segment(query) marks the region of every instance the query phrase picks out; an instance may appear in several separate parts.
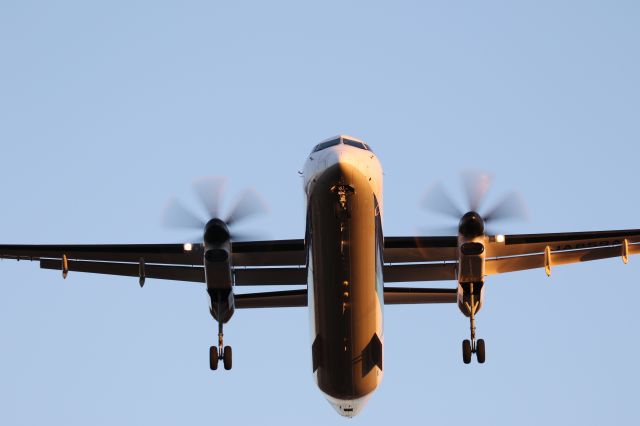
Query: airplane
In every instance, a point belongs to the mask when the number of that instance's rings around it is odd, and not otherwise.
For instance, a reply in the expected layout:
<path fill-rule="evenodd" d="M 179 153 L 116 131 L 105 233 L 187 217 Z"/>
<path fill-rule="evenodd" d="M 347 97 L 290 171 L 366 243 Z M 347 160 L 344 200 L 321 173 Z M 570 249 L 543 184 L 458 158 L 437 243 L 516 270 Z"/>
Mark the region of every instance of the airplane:
<path fill-rule="evenodd" d="M 61 271 L 64 279 L 71 271 L 136 277 L 142 288 L 147 278 L 204 283 L 210 300 L 210 313 L 218 325 L 218 343 L 209 348 L 210 370 L 217 370 L 221 361 L 225 370 L 232 369 L 232 348 L 224 344 L 224 324 L 228 323 L 237 309 L 294 307 L 309 307 L 311 323 L 311 364 L 317 387 L 341 416 L 351 417 L 358 414 L 381 382 L 383 375 L 383 305 L 454 303 L 469 320 L 470 336 L 462 342 L 462 357 L 465 364 L 471 363 L 473 355 L 481 365 L 486 359 L 485 340 L 476 338 L 476 315 L 483 306 L 485 278 L 491 275 L 540 268 L 550 275 L 554 266 L 617 257 L 627 263 L 630 255 L 640 253 L 640 229 L 589 232 L 507 235 L 489 233 L 486 225 L 515 214 L 514 199 L 507 197 L 483 216 L 478 211 L 489 184 L 484 176 L 470 178 L 467 187 L 469 211 L 461 212 L 439 186 L 435 186 L 425 197 L 425 205 L 438 212 L 457 216 L 458 224 L 451 236 L 413 236 L 385 237 L 383 231 L 383 172 L 379 159 L 367 143 L 354 137 L 340 135 L 322 141 L 312 149 L 301 172 L 306 200 L 306 228 L 304 238 L 285 240 L 243 240 L 232 230 L 238 222 L 261 209 L 249 191 L 244 194 L 228 216 L 222 218 L 219 209 L 222 186 L 219 180 L 203 180 L 195 188 L 210 217 L 204 222 L 177 202 L 171 204 L 166 213 L 166 223 L 197 228 L 201 234 L 200 241 L 182 244 L 36 245 L 0 245 L 0 259 L 39 261 L 41 268 Z M 413 283 L 452 280 L 456 287 L 389 286 L 390 283 Z M 282 286 L 284 290 L 253 293 L 236 292 L 244 286 Z"/>

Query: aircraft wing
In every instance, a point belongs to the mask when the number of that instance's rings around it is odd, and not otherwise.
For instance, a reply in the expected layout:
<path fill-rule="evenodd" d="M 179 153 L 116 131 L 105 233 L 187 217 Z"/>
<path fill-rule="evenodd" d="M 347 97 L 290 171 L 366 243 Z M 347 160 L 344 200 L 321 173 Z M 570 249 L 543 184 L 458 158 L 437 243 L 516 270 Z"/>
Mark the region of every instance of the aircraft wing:
<path fill-rule="evenodd" d="M 39 262 L 41 268 L 61 271 L 93 273 L 203 283 L 205 279 L 203 263 L 204 249 L 201 244 L 118 244 L 98 245 L 0 245 L 0 259 L 8 259 Z M 303 239 L 262 241 L 238 242 L 232 244 L 232 270 L 235 285 L 307 285 L 305 245 Z M 455 279 L 455 263 L 421 264 L 402 264 L 410 262 L 455 260 L 455 237 L 393 237 L 385 241 L 384 258 L 397 263 L 384 265 L 385 280 L 389 282 L 410 281 L 423 281 Z M 290 290 L 236 295 L 236 308 L 259 308 L 307 306 L 307 289 Z M 455 301 L 455 289 L 427 289 L 397 287 L 384 289 L 385 304 L 440 303 L 451 303 Z"/>
<path fill-rule="evenodd" d="M 113 245 L 0 245 L 0 258 L 6 259 L 38 261 L 42 269 L 50 269 L 115 275 L 151 278 L 205 283 L 203 263 L 204 250 L 202 244 L 115 244 Z M 236 285 L 306 285 L 306 262 L 303 240 L 272 240 L 268 241 L 236 242 L 232 247 L 232 270 Z"/>
<path fill-rule="evenodd" d="M 0 245 L 0 259 L 38 261 L 41 268 L 73 272 L 83 272 L 181 281 L 205 283 L 203 263 L 204 250 L 201 244 L 113 244 L 109 245 Z M 538 234 L 507 235 L 500 241 L 495 237 L 489 237 L 486 246 L 486 275 L 538 268 L 550 269 L 555 266 L 620 256 L 626 261 L 630 255 L 640 253 L 640 230 L 620 230 L 612 231 Z M 232 270 L 235 285 L 307 285 L 304 239 L 236 242 L 232 246 Z M 386 237 L 384 244 L 384 283 L 455 280 L 457 268 L 457 236 L 441 237 Z M 446 289 L 385 288 L 386 303 L 449 303 L 453 301 L 453 291 Z M 238 295 L 238 307 L 302 306 L 303 290 L 292 290 L 268 295 L 258 294 Z"/>
<path fill-rule="evenodd" d="M 489 275 L 538 268 L 545 268 L 549 274 L 552 267 L 569 264 L 615 257 L 621 257 L 626 264 L 629 256 L 640 253 L 640 229 L 605 231 L 558 233 L 506 235 L 501 238 L 488 237 L 485 245 L 486 255 L 485 275 Z M 445 237 L 385 237 L 384 264 L 384 282 L 411 282 L 441 280 L 455 280 L 457 276 L 457 236 Z"/>
<path fill-rule="evenodd" d="M 457 236 L 440 236 L 430 237 L 418 236 L 414 237 L 410 237 L 385 237 L 384 242 L 384 262 L 389 264 L 400 263 L 437 262 L 453 261 L 457 260 Z"/>
<path fill-rule="evenodd" d="M 490 237 L 486 249 L 486 266 L 485 273 L 489 275 L 544 267 L 549 275 L 553 266 L 576 263 L 607 258 L 621 257 L 626 264 L 629 255 L 640 253 L 640 229 L 627 230 L 537 234 L 505 235 L 504 240 Z"/>
<path fill-rule="evenodd" d="M 385 283 L 398 282 L 415 282 L 449 280 L 456 280 L 457 256 L 457 236 L 443 236 L 429 237 L 419 236 L 417 237 L 385 237 L 384 244 L 384 265 L 383 270 Z"/>
<path fill-rule="evenodd" d="M 63 259 L 67 259 L 66 265 L 69 272 L 83 272 L 138 277 L 143 264 L 145 278 L 150 278 L 205 283 L 203 264 L 204 250 L 202 244 L 98 244 L 94 245 L 0 245 L 0 259 L 38 261 L 42 269 L 64 270 Z M 285 240 L 247 241 L 233 243 L 231 263 L 236 285 L 306 285 L 306 257 L 304 240 L 300 239 Z M 386 282 L 447 280 L 455 278 L 456 237 L 391 237 L 385 239 L 384 258 L 385 262 L 384 271 Z"/>

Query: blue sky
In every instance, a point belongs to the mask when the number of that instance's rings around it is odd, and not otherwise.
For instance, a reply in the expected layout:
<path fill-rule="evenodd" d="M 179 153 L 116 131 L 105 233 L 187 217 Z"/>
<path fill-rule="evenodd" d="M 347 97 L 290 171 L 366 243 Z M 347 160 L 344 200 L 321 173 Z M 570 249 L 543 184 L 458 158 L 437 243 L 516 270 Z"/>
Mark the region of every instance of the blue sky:
<path fill-rule="evenodd" d="M 164 229 L 159 223 L 163 206 L 174 194 L 195 207 L 191 183 L 202 175 L 228 176 L 230 197 L 247 187 L 256 188 L 270 204 L 270 214 L 247 225 L 274 238 L 298 238 L 304 235 L 304 200 L 298 171 L 315 142 L 339 133 L 351 134 L 372 144 L 385 170 L 385 235 L 409 235 L 444 221 L 419 209 L 419 197 L 430 184 L 441 179 L 461 203 L 460 170 L 487 169 L 497 177 L 488 202 L 515 188 L 527 199 L 530 220 L 505 226 L 503 232 L 522 233 L 639 228 L 640 201 L 636 195 L 640 109 L 639 6 L 634 1 L 474 2 L 305 2 L 111 1 L 107 2 L 3 0 L 0 4 L 0 193 L 2 197 L 0 240 L 7 243 L 113 243 L 178 242 L 191 235 Z M 151 281 L 141 291 L 135 279 L 72 274 L 65 280 L 33 263 L 0 262 L 0 423 L 13 425 L 54 424 L 209 424 L 213 422 L 342 424 L 312 381 L 306 309 L 240 311 L 227 328 L 227 342 L 234 346 L 234 370 L 213 373 L 208 370 L 208 348 L 216 339 L 205 290 L 197 284 Z M 624 266 L 620 259 L 556 268 L 550 280 L 539 270 L 489 278 L 485 306 L 478 317 L 478 334 L 487 340 L 487 364 L 466 366 L 461 363 L 460 343 L 468 334 L 468 323 L 455 306 L 391 306 L 385 310 L 385 379 L 355 424 L 480 424 L 637 424 L 638 339 L 636 311 L 640 293 L 640 258 Z"/>

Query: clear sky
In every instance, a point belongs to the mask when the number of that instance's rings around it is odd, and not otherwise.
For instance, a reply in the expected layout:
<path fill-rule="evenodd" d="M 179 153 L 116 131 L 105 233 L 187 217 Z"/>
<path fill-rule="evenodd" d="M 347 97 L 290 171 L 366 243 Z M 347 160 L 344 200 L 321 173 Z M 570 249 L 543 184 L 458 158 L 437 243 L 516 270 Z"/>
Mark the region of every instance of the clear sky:
<path fill-rule="evenodd" d="M 112 243 L 177 242 L 192 235 L 166 230 L 159 224 L 164 204 L 174 194 L 195 207 L 190 183 L 203 175 L 228 176 L 231 197 L 251 185 L 270 203 L 270 214 L 249 224 L 272 238 L 301 238 L 304 234 L 304 200 L 298 171 L 315 142 L 342 132 L 370 142 L 385 169 L 385 235 L 409 235 L 444 222 L 419 208 L 419 198 L 427 186 L 440 179 L 461 201 L 460 170 L 487 169 L 497 176 L 490 200 L 515 188 L 528 200 L 530 220 L 500 229 L 514 233 L 640 228 L 640 199 L 637 194 L 640 129 L 640 7 L 637 1 L 442 1 L 215 2 L 211 1 L 55 1 L 3 0 L 0 4 L 0 241 L 7 243 Z M 141 291 L 135 279 L 70 273 L 68 280 L 28 262 L 0 262 L 0 425 L 276 424 L 344 424 L 312 382 L 308 317 L 306 309 L 239 311 L 226 330 L 226 342 L 234 347 L 234 370 L 213 372 L 208 370 L 208 347 L 217 339 L 204 288 L 196 284 L 149 280 Z M 478 317 L 478 334 L 487 340 L 487 364 L 462 365 L 460 343 L 468 335 L 468 322 L 455 306 L 393 306 L 385 309 L 385 379 L 354 424 L 427 424 L 442 425 L 639 424 L 637 397 L 640 378 L 637 306 L 640 302 L 640 256 L 626 266 L 618 259 L 556 268 L 549 280 L 541 270 L 489 277 L 485 305 Z"/>

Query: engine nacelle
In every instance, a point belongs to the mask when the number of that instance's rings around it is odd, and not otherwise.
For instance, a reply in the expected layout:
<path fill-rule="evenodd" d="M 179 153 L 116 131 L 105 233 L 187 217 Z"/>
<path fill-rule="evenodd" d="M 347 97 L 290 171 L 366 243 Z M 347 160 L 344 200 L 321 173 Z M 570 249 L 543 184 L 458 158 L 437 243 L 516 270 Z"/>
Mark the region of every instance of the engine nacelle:
<path fill-rule="evenodd" d="M 230 234 L 227 226 L 225 222 L 216 218 L 209 221 L 205 226 L 204 239 L 204 261 L 205 277 L 208 290 L 227 289 L 231 289 L 232 285 L 231 261 L 230 257 L 231 253 L 231 247 Z"/>
<path fill-rule="evenodd" d="M 472 306 L 476 313 L 482 307 L 484 296 L 483 290 L 485 271 L 485 249 L 484 220 L 478 213 L 471 211 L 462 216 L 459 224 L 458 245 L 458 268 L 457 272 L 458 286 L 458 305 L 463 314 L 470 317 Z"/>
<path fill-rule="evenodd" d="M 462 283 L 477 282 L 481 282 L 484 280 L 485 270 L 485 255 L 483 242 L 478 241 L 472 241 L 468 242 L 462 242 L 459 246 L 458 281 Z"/>
<path fill-rule="evenodd" d="M 234 299 L 234 295 L 232 289 L 233 283 L 231 261 L 231 238 L 229 230 L 225 222 L 216 218 L 211 220 L 205 225 L 204 238 L 204 257 L 203 261 L 204 265 L 205 279 L 211 304 L 210 311 L 213 317 L 217 320 L 226 323 L 232 316 L 235 310 Z"/>

